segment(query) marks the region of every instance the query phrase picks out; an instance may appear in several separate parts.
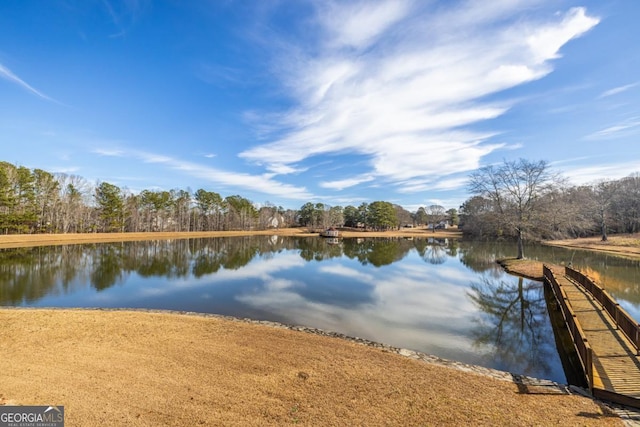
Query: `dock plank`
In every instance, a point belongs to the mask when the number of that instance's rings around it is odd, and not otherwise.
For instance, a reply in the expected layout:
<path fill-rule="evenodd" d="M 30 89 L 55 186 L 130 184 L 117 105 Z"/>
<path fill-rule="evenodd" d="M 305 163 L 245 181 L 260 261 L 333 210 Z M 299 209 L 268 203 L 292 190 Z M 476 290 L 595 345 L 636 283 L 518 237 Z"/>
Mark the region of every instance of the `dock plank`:
<path fill-rule="evenodd" d="M 554 271 L 555 279 L 561 287 L 581 327 L 592 350 L 593 384 L 594 394 L 598 395 L 598 390 L 604 390 L 599 394 L 615 400 L 616 395 L 620 395 L 619 401 L 635 406 L 640 407 L 640 358 L 635 347 L 616 325 L 615 321 L 587 290 L 566 276 L 560 271 Z"/>

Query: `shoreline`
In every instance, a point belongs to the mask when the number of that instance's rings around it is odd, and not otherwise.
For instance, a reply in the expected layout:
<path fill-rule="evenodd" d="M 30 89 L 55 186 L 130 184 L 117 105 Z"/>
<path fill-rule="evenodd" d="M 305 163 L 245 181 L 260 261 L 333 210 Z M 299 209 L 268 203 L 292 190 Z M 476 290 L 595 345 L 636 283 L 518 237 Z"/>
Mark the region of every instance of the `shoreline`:
<path fill-rule="evenodd" d="M 561 247 L 569 249 L 585 250 L 611 254 L 612 255 L 624 257 L 631 259 L 640 259 L 640 232 L 633 235 L 616 235 L 610 236 L 608 241 L 604 242 L 598 237 L 594 237 L 571 239 L 546 241 L 542 242 L 543 245 L 550 246 Z"/>
<path fill-rule="evenodd" d="M 277 229 L 242 231 L 179 232 L 138 232 L 116 233 L 77 233 L 55 234 L 22 234 L 0 235 L 0 249 L 26 247 L 115 242 L 153 240 L 258 236 L 309 237 L 319 237 L 319 232 L 311 232 L 304 228 L 283 228 Z M 594 237 L 571 239 L 542 241 L 542 245 L 600 252 L 633 259 L 640 259 L 640 232 L 633 235 L 612 235 L 607 242 L 602 242 L 599 237 Z M 463 238 L 462 232 L 455 228 L 444 230 L 428 230 L 424 228 L 410 228 L 390 231 L 341 231 L 341 237 L 346 238 L 448 238 L 459 239 Z"/>
<path fill-rule="evenodd" d="M 115 233 L 77 233 L 55 234 L 22 234 L 0 235 L 0 248 L 10 248 L 57 245 L 93 243 L 100 243 L 131 241 L 206 238 L 260 236 L 307 237 L 319 237 L 319 232 L 311 232 L 304 228 L 284 228 L 278 229 L 243 231 L 178 232 L 137 232 Z M 456 229 L 442 230 L 435 231 L 423 229 L 403 229 L 391 231 L 341 231 L 341 237 L 348 238 L 377 238 L 381 237 L 404 238 L 418 237 L 423 238 L 462 238 L 462 233 Z"/>

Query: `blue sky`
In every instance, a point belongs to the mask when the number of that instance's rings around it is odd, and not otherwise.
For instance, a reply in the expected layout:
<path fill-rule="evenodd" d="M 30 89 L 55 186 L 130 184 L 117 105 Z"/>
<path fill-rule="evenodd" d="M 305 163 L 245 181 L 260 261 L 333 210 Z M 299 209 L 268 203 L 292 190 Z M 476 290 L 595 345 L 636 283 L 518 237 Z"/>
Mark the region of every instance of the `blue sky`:
<path fill-rule="evenodd" d="M 640 1 L 531 0 L 455 1 L 399 0 L 379 1 L 277 0 L 146 1 L 142 0 L 3 0 L 0 7 L 0 160 L 33 168 L 78 175 L 92 182 L 106 181 L 135 192 L 145 189 L 206 189 L 226 196 L 240 194 L 258 204 L 267 202 L 295 209 L 308 201 L 344 206 L 384 199 L 411 209 L 436 203 L 455 209 L 467 198 L 466 179 L 478 167 L 513 159 L 545 160 L 576 184 L 623 177 L 640 171 L 640 24 Z"/>

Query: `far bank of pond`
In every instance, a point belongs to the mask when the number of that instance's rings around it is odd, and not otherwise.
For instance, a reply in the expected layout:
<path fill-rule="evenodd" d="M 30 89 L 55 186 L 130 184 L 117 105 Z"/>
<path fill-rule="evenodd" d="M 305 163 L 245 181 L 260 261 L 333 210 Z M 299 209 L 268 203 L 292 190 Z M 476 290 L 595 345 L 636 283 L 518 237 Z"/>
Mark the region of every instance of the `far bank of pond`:
<path fill-rule="evenodd" d="M 265 236 L 296 237 L 314 237 L 319 235 L 319 230 L 312 230 L 301 227 L 299 228 L 275 228 L 263 230 L 241 230 L 194 232 L 138 232 L 116 233 L 78 233 L 56 234 L 14 234 L 10 235 L 0 234 L 0 248 L 10 248 L 74 244 L 156 240 L 190 239 L 203 238 L 230 237 Z M 347 238 L 374 238 L 383 237 L 392 238 L 396 237 L 417 238 L 461 238 L 462 234 L 456 227 L 448 229 L 428 230 L 424 228 L 405 228 L 387 231 L 361 231 L 350 229 L 340 231 L 341 236 Z"/>
<path fill-rule="evenodd" d="M 551 241 L 543 242 L 547 245 L 568 248 L 581 249 L 595 251 L 604 252 L 633 259 L 640 259 L 640 233 L 634 234 L 619 234 L 608 236 L 607 240 L 603 241 L 601 237 L 596 236 L 592 237 Z"/>

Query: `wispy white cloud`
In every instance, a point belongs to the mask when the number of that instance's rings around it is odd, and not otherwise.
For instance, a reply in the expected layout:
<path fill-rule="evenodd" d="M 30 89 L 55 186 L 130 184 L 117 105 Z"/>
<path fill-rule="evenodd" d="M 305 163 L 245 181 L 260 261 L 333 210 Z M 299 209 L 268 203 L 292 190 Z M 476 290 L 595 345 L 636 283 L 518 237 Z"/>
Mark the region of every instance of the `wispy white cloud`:
<path fill-rule="evenodd" d="M 588 31 L 600 21 L 596 18 L 587 16 L 585 8 L 577 7 L 568 11 L 564 16 L 561 22 L 546 25 L 533 29 L 527 40 L 530 49 L 537 61 L 542 63 L 560 56 L 559 51 L 562 46 L 572 39 Z"/>
<path fill-rule="evenodd" d="M 101 148 L 97 148 L 91 151 L 102 156 L 113 157 L 123 157 L 127 154 L 124 150 L 116 149 Z"/>
<path fill-rule="evenodd" d="M 69 174 L 73 174 L 79 171 L 81 167 L 75 166 L 67 166 L 57 167 L 55 166 L 51 168 L 52 173 Z"/>
<path fill-rule="evenodd" d="M 637 82 L 635 83 L 629 84 L 613 88 L 604 92 L 600 94 L 599 98 L 603 98 L 619 94 L 627 91 L 635 87 L 640 83 Z"/>
<path fill-rule="evenodd" d="M 102 0 L 103 5 L 115 27 L 117 28 L 117 32 L 109 35 L 110 38 L 117 38 L 125 36 L 131 26 L 137 19 L 139 15 L 146 7 L 147 0 Z"/>
<path fill-rule="evenodd" d="M 591 140 L 600 140 L 617 138 L 629 135 L 631 133 L 637 133 L 640 129 L 640 117 L 633 117 L 598 131 L 586 136 L 585 138 Z"/>
<path fill-rule="evenodd" d="M 398 192 L 403 193 L 411 193 L 427 191 L 442 191 L 453 190 L 463 188 L 467 185 L 468 179 L 465 175 L 464 177 L 456 177 L 433 180 L 410 180 L 404 183 L 402 187 L 398 189 Z"/>
<path fill-rule="evenodd" d="M 320 10 L 319 16 L 323 26 L 328 30 L 328 46 L 332 48 L 340 48 L 345 47 L 361 49 L 366 48 L 382 36 L 387 29 L 405 17 L 409 11 L 411 2 L 404 0 L 386 0 L 375 3 L 360 0 L 352 3 L 323 2 L 319 3 Z"/>
<path fill-rule="evenodd" d="M 268 165 L 268 170 L 275 175 L 292 174 L 300 173 L 305 171 L 309 168 L 294 167 L 289 165 L 275 163 Z"/>
<path fill-rule="evenodd" d="M 363 183 L 372 181 L 376 178 L 369 174 L 366 174 L 361 176 L 340 180 L 320 182 L 319 187 L 331 189 L 340 190 L 354 186 Z"/>
<path fill-rule="evenodd" d="M 194 163 L 172 158 L 164 158 L 161 162 L 166 164 L 172 169 L 181 171 L 192 176 L 218 183 L 275 196 L 284 197 L 289 199 L 306 200 L 313 199 L 314 196 L 303 187 L 296 186 L 280 182 L 273 179 L 270 174 L 254 175 L 227 171 Z M 160 157 L 146 153 L 141 155 L 145 161 L 156 161 Z"/>
<path fill-rule="evenodd" d="M 161 163 L 170 164 L 174 162 L 174 159 L 170 157 L 164 155 L 149 153 L 140 153 L 140 155 L 145 163 Z"/>
<path fill-rule="evenodd" d="M 242 173 L 232 172 L 164 155 L 134 150 L 107 149 L 101 148 L 93 151 L 104 156 L 135 158 L 144 162 L 163 165 L 175 171 L 179 171 L 187 175 L 232 187 L 248 190 L 295 200 L 309 200 L 315 197 L 303 187 L 296 186 L 274 180 L 273 175 L 268 173 L 257 175 Z"/>
<path fill-rule="evenodd" d="M 566 166 L 562 168 L 562 174 L 567 177 L 571 184 L 578 185 L 590 184 L 603 179 L 610 180 L 623 178 L 640 172 L 640 166 L 636 160 L 631 162 L 613 163 L 592 165 L 581 167 L 576 167 Z"/>
<path fill-rule="evenodd" d="M 31 93 L 45 100 L 58 103 L 53 99 L 41 92 L 36 89 L 27 83 L 16 75 L 9 69 L 0 63 L 0 77 L 17 84 Z"/>
<path fill-rule="evenodd" d="M 356 206 L 361 203 L 370 201 L 369 197 L 365 197 L 354 195 L 349 195 L 346 197 L 323 197 L 331 203 L 337 205 L 354 205 Z"/>
<path fill-rule="evenodd" d="M 294 106 L 262 129 L 272 129 L 268 142 L 242 152 L 241 157 L 270 169 L 287 170 L 282 166 L 296 164 L 310 157 L 325 154 L 359 154 L 368 159 L 369 171 L 334 181 L 324 181 L 321 187 L 340 190 L 375 180 L 402 187 L 406 191 L 421 191 L 425 188 L 420 184 L 446 178 L 443 189 L 458 181 L 446 177 L 476 169 L 483 157 L 497 150 L 512 147 L 508 144 L 491 142 L 495 132 L 478 132 L 471 129 L 472 125 L 501 117 L 515 101 L 489 102 L 487 96 L 543 77 L 553 70 L 551 61 L 559 57 L 562 46 L 597 25 L 599 19 L 587 15 L 585 9 L 578 7 L 542 20 L 522 13 L 523 5 L 535 5 L 535 0 L 520 2 L 460 2 L 453 6 L 428 9 L 422 2 L 384 1 L 367 8 L 362 1 L 346 7 L 337 2 L 323 2 L 318 11 L 319 37 L 315 47 L 305 50 L 290 40 L 296 55 L 278 57 L 278 77 L 293 95 Z"/>

